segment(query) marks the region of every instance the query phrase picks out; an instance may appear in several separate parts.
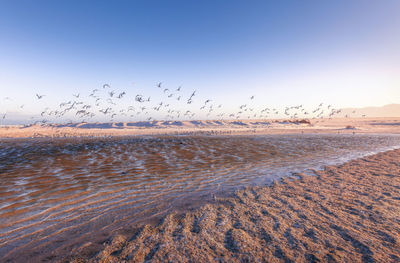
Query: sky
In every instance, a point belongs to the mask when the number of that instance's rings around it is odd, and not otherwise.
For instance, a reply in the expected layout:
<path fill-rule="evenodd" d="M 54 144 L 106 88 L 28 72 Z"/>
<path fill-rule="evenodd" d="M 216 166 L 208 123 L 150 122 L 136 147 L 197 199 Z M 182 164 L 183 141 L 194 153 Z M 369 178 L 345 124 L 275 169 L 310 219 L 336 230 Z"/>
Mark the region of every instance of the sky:
<path fill-rule="evenodd" d="M 354 1 L 291 1 L 287 0 L 279 1 L 105 1 L 15 1 L 1 0 L 0 8 L 0 113 L 9 115 L 36 116 L 45 109 L 56 109 L 60 103 L 74 99 L 73 94 L 81 94 L 79 99 L 87 103 L 92 90 L 98 89 L 104 102 L 112 89 L 117 94 L 125 92 L 124 98 L 98 107 L 112 107 L 118 118 L 120 110 L 133 105 L 137 109 L 144 105 L 133 100 L 139 94 L 151 98 L 152 106 L 149 102 L 146 111 L 161 101 L 171 105 L 163 110 L 135 115 L 136 120 L 152 115 L 163 119 L 168 109 L 194 112 L 198 118 L 207 117 L 200 108 L 208 98 L 215 109 L 210 117 L 216 117 L 217 109 L 226 113 L 236 112 L 239 106 L 245 104 L 253 109 L 274 108 L 279 109 L 300 104 L 311 110 L 322 102 L 338 108 L 376 106 L 400 102 L 400 0 L 377 1 L 364 0 Z M 197 91 L 191 104 L 185 103 L 193 91 Z M 105 83 L 110 84 L 110 91 L 102 88 Z M 38 101 L 36 94 L 46 95 Z M 162 89 L 156 87 L 162 81 Z M 70 119 L 77 115 L 69 113 Z M 181 85 L 181 92 L 175 91 Z"/>

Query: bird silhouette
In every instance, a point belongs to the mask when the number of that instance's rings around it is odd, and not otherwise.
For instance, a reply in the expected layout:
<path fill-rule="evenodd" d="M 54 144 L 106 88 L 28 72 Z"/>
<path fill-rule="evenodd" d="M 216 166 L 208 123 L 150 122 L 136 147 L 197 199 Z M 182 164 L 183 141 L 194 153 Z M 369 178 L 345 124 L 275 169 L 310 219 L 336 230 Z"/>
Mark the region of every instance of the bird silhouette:
<path fill-rule="evenodd" d="M 135 96 L 135 101 L 139 102 L 141 102 L 139 103 L 144 102 L 143 96 L 139 94 Z"/>
<path fill-rule="evenodd" d="M 120 99 L 127 93 L 123 92 L 119 94 L 118 97 Z"/>

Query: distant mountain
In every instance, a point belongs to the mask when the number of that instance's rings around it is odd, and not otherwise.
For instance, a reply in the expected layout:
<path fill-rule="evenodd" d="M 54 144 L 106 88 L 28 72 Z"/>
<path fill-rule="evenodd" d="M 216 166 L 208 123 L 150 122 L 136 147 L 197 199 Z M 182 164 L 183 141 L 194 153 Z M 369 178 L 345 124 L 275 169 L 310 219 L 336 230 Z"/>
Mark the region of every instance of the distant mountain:
<path fill-rule="evenodd" d="M 366 115 L 366 117 L 400 117 L 400 104 L 390 104 L 383 106 L 379 107 L 375 107 L 353 108 L 344 108 L 341 113 L 336 116 L 338 117 L 344 117 L 346 114 L 350 117 L 362 117 L 362 115 Z"/>

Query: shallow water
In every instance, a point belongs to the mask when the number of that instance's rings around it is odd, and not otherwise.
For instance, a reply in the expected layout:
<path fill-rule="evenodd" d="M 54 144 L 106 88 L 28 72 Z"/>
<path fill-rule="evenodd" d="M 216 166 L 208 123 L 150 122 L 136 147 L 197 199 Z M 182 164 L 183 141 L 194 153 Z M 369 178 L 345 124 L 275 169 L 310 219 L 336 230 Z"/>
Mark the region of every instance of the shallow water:
<path fill-rule="evenodd" d="M 161 216 L 175 208 L 178 204 L 194 202 L 199 203 L 210 200 L 213 194 L 229 193 L 235 190 L 246 186 L 267 184 L 284 176 L 310 169 L 320 169 L 326 165 L 339 164 L 348 160 L 399 147 L 400 143 L 400 136 L 390 135 L 269 135 L 267 136 L 182 136 L 100 139 L 76 139 L 6 140 L 0 141 L 0 255 L 8 256 L 19 251 L 43 247 L 48 249 L 62 246 L 67 243 L 79 244 L 80 241 L 89 240 L 92 234 L 102 232 L 107 233 L 133 223 L 144 222 L 149 218 Z"/>

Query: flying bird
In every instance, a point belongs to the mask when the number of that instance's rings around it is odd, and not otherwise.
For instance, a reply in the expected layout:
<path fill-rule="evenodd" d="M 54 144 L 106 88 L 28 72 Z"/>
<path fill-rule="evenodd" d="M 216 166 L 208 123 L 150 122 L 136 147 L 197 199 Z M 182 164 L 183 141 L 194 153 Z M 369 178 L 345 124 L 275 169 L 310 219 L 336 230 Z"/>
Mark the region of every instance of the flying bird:
<path fill-rule="evenodd" d="M 135 96 L 135 101 L 140 102 L 144 102 L 143 96 L 139 94 Z"/>
<path fill-rule="evenodd" d="M 118 97 L 120 99 L 127 93 L 123 92 L 119 94 Z"/>

